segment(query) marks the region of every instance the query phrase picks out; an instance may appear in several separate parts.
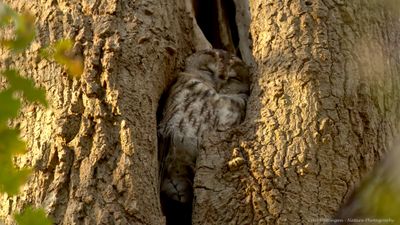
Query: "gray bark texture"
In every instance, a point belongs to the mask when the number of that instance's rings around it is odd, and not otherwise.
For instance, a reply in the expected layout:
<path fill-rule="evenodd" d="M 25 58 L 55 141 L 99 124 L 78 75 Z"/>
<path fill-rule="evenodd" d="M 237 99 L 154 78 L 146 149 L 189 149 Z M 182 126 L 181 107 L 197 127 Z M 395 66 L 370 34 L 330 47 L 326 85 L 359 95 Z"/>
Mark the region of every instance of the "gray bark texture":
<path fill-rule="evenodd" d="M 321 219 L 331 218 L 364 177 L 391 147 L 391 143 L 398 131 L 400 92 L 400 23 L 396 12 L 379 0 L 295 0 L 249 0 L 251 20 L 238 22 L 240 36 L 252 37 L 252 50 L 240 49 L 246 62 L 254 66 L 251 91 L 245 122 L 240 126 L 224 133 L 209 132 L 199 154 L 194 186 L 193 224 L 221 225 L 230 224 L 322 224 Z M 0 218 L 11 224 L 12 213 L 28 205 L 42 206 L 58 225 L 102 224 L 140 224 L 153 225 L 166 224 L 159 204 L 157 146 L 157 124 L 156 115 L 159 98 L 183 65 L 183 60 L 200 44 L 193 41 L 193 20 L 183 0 L 119 0 L 5 0 L 11 7 L 19 11 L 28 10 L 35 15 L 38 36 L 26 54 L 13 56 L 10 64 L 45 88 L 50 105 L 48 109 L 37 106 L 25 106 L 17 123 L 28 145 L 29 153 L 16 159 L 17 166 L 33 166 L 35 172 L 18 197 L 0 196 Z M 75 42 L 74 51 L 84 57 L 85 69 L 81 78 L 69 78 L 60 65 L 40 59 L 37 49 L 61 38 L 72 38 Z M 1 51 L 0 62 L 9 53 Z M 249 35 L 242 28 L 249 23 Z M 241 45 L 248 46 L 248 40 L 242 39 Z M 235 17 L 249 19 L 247 14 Z"/>

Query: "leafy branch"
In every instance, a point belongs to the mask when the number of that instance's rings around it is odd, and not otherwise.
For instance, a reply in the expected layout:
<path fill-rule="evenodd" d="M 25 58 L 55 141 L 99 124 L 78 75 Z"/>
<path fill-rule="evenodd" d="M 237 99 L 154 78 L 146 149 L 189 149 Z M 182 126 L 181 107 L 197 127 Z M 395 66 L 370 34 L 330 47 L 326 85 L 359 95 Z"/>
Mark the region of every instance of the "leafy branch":
<path fill-rule="evenodd" d="M 18 194 L 20 187 L 24 184 L 31 173 L 31 169 L 27 168 L 17 169 L 13 164 L 13 159 L 16 155 L 26 153 L 26 146 L 24 141 L 19 138 L 19 130 L 8 126 L 9 121 L 17 117 L 21 106 L 21 97 L 23 96 L 28 102 L 32 103 L 36 102 L 48 108 L 44 89 L 35 87 L 34 82 L 30 79 L 24 77 L 19 74 L 18 70 L 9 68 L 0 73 L 7 81 L 7 85 L 4 89 L 0 91 L 0 191 L 9 195 L 14 195 Z M 7 48 L 14 53 L 18 53 L 22 52 L 28 48 L 36 35 L 33 16 L 28 13 L 19 14 L 6 5 L 0 3 L 0 28 L 13 28 L 13 37 L 9 38 L 0 38 L 0 46 Z M 74 43 L 70 40 L 61 40 L 45 48 L 40 51 L 42 57 L 57 62 L 65 67 L 69 74 L 75 76 L 79 76 L 83 71 L 83 64 L 80 57 L 76 57 L 70 52 Z M 22 213 L 14 215 L 16 222 L 20 225 L 48 225 L 52 224 L 51 220 L 47 218 L 44 210 L 28 207 Z"/>

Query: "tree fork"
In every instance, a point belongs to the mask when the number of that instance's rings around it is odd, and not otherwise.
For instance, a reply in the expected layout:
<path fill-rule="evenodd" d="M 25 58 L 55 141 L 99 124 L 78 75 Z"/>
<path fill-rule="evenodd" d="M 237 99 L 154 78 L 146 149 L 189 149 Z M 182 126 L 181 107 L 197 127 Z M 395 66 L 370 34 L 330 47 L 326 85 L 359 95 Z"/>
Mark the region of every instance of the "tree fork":
<path fill-rule="evenodd" d="M 251 21 L 247 15 L 251 36 L 243 45 L 250 46 L 246 52 L 240 50 L 243 59 L 248 63 L 254 58 L 253 84 L 245 122 L 242 127 L 227 133 L 210 133 L 200 154 L 195 182 L 195 204 L 192 224 L 298 224 L 331 217 L 364 176 L 389 149 L 393 136 L 398 133 L 399 107 L 399 22 L 395 14 L 383 4 L 387 1 L 271 1 L 249 1 Z M 31 11 L 37 19 L 38 37 L 27 54 L 22 57 L 13 56 L 12 66 L 19 68 L 47 90 L 50 109 L 44 110 L 37 107 L 26 107 L 21 111 L 20 122 L 23 138 L 28 141 L 29 153 L 16 159 L 18 166 L 33 165 L 37 170 L 19 197 L 11 198 L 1 197 L 0 217 L 8 222 L 13 212 L 28 204 L 42 205 L 58 224 L 166 224 L 159 205 L 156 123 L 156 112 L 160 96 L 183 65 L 183 59 L 197 49 L 192 35 L 193 20 L 188 13 L 184 1 L 104 1 L 100 0 L 74 2 L 61 0 L 27 1 L 7 1 L 14 9 Z M 48 62 L 38 61 L 36 50 L 40 47 L 60 38 L 71 38 L 77 43 L 75 49 L 83 54 L 85 61 L 85 75 L 78 80 L 68 78 L 60 67 Z M 243 157 L 242 164 L 232 170 L 229 165 L 235 157 Z M 243 16 L 235 13 L 239 36 L 247 34 L 236 18 Z"/>

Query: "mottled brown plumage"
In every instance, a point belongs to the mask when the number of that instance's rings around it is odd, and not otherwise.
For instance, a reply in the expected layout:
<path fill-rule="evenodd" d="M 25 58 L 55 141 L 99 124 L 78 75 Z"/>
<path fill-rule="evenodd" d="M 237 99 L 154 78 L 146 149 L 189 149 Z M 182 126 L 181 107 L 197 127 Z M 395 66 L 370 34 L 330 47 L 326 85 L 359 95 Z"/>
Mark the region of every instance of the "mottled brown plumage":
<path fill-rule="evenodd" d="M 187 58 L 185 71 L 179 74 L 176 82 L 170 90 L 163 112 L 163 117 L 159 127 L 161 154 L 166 156 L 162 158 L 162 167 L 161 193 L 172 200 L 184 203 L 191 201 L 193 193 L 192 184 L 197 154 L 204 132 L 213 130 L 224 131 L 240 123 L 244 117 L 249 90 L 249 72 L 247 66 L 237 57 L 225 51 L 216 49 L 200 51 Z"/>

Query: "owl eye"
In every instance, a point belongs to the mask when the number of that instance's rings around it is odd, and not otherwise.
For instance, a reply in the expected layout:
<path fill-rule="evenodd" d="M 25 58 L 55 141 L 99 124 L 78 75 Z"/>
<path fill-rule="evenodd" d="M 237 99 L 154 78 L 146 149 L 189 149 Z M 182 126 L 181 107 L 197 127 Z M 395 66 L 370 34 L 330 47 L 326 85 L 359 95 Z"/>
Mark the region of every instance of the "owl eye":
<path fill-rule="evenodd" d="M 213 73 L 213 72 L 210 68 L 206 67 L 200 67 L 200 70 L 208 73 Z"/>
<path fill-rule="evenodd" d="M 241 82 L 241 80 L 237 77 L 229 77 L 228 81 L 229 80 L 230 81 Z"/>

